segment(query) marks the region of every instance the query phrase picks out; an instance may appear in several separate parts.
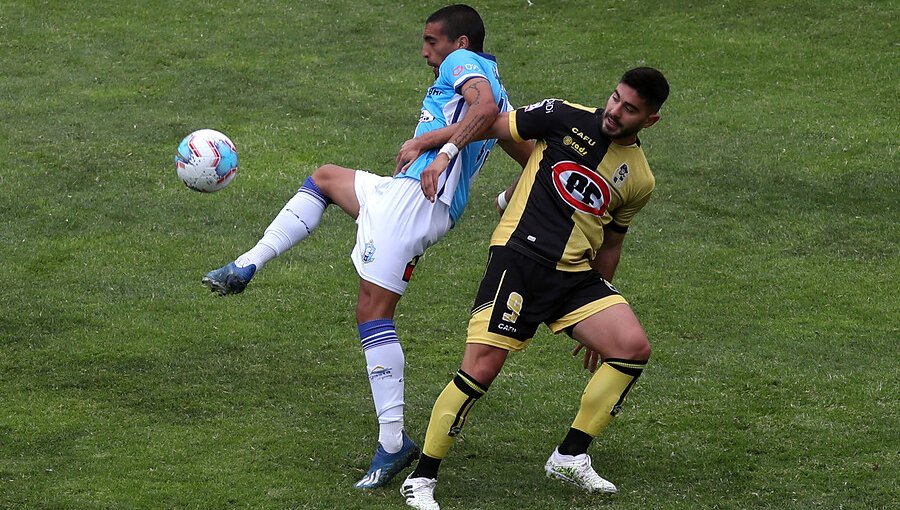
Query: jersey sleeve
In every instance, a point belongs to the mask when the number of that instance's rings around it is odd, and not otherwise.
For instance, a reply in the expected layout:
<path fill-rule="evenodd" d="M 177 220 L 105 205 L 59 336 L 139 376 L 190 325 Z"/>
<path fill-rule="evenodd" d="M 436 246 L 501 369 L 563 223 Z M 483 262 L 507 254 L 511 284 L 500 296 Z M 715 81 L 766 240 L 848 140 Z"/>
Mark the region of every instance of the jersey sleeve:
<path fill-rule="evenodd" d="M 634 217 L 650 200 L 655 185 L 651 180 L 650 184 L 638 192 L 634 197 L 623 204 L 612 213 L 612 221 L 609 227 L 621 233 L 626 232 Z"/>
<path fill-rule="evenodd" d="M 545 139 L 546 135 L 551 132 L 558 122 L 558 106 L 563 105 L 563 101 L 555 99 L 545 99 L 537 103 L 514 110 L 509 116 L 509 126 L 511 135 L 515 141 L 520 142 L 527 140 Z"/>

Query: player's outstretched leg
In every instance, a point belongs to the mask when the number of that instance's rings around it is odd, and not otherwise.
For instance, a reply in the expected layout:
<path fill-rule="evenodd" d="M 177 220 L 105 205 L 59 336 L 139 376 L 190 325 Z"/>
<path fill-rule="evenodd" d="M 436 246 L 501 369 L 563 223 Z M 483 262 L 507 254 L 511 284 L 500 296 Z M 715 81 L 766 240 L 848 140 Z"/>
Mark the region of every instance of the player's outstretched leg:
<path fill-rule="evenodd" d="M 379 444 L 366 475 L 354 485 L 355 488 L 368 489 L 382 487 L 391 481 L 400 471 L 409 466 L 420 456 L 420 450 L 417 444 L 409 438 L 407 434 L 403 432 L 401 449 L 395 453 L 389 453 Z"/>
<path fill-rule="evenodd" d="M 616 493 L 617 489 L 615 485 L 601 477 L 592 468 L 590 456 L 586 454 L 572 456 L 560 454 L 558 450 L 554 450 L 545 465 L 545 471 L 548 477 L 558 479 L 570 483 L 590 492 Z"/>
<path fill-rule="evenodd" d="M 332 202 L 318 187 L 312 178 L 308 177 L 296 194 L 289 200 L 271 223 L 255 246 L 232 262 L 218 269 L 209 272 L 200 281 L 213 292 L 223 296 L 243 292 L 256 272 L 268 262 L 306 238 L 318 225 L 326 208 Z"/>

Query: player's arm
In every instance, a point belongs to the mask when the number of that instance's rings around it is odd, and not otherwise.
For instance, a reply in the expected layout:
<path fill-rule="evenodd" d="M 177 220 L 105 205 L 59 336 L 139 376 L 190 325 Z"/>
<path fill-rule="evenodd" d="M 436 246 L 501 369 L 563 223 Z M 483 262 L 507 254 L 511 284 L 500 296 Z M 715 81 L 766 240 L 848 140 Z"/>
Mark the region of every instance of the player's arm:
<path fill-rule="evenodd" d="M 525 167 L 529 159 L 534 147 L 534 142 L 530 140 L 519 142 L 514 140 L 497 137 L 499 146 L 514 160 L 521 166 Z M 502 121 L 506 126 L 506 132 L 509 133 L 508 122 L 508 114 L 504 113 Z M 494 128 L 493 123 L 487 132 L 491 132 Z M 498 116 L 497 122 L 501 121 L 500 116 Z M 490 138 L 494 138 L 492 135 Z"/>
<path fill-rule="evenodd" d="M 420 155 L 428 150 L 444 145 L 456 131 L 457 125 L 453 124 L 442 128 L 426 132 L 405 141 L 401 146 L 396 157 L 396 168 L 393 175 L 404 172 Z"/>
<path fill-rule="evenodd" d="M 396 159 L 397 164 L 394 175 L 403 172 L 423 153 L 428 150 L 440 147 L 449 142 L 460 126 L 458 122 L 436 130 L 426 132 L 404 142 L 398 152 Z M 493 123 L 479 136 L 474 140 L 497 139 L 500 146 L 507 154 L 524 168 L 534 147 L 533 141 L 515 141 L 510 133 L 508 125 L 508 112 L 503 112 L 498 115 Z"/>
<path fill-rule="evenodd" d="M 456 123 L 434 130 L 426 132 L 404 142 L 397 157 L 398 162 L 406 162 L 410 159 L 414 159 L 427 150 L 439 147 L 449 142 L 460 128 L 460 123 Z M 495 119 L 480 136 L 473 138 L 470 142 L 475 140 L 498 139 L 499 143 L 509 155 L 523 166 L 530 154 L 530 150 L 526 151 L 520 148 L 512 148 L 518 146 L 534 146 L 529 141 L 519 142 L 514 141 L 508 127 L 508 120 L 509 112 L 503 112 L 498 114 Z"/>
<path fill-rule="evenodd" d="M 396 158 L 397 165 L 394 171 L 394 175 L 405 171 L 419 155 L 426 151 L 443 145 L 449 141 L 458 128 L 458 123 L 443 128 L 427 132 L 404 142 Z M 520 141 L 513 140 L 508 125 L 508 112 L 503 112 L 498 115 L 495 121 L 478 139 L 498 139 L 498 145 L 514 160 L 524 168 L 528 161 L 533 150 L 534 142 L 530 140 Z M 512 196 L 521 176 L 517 176 L 510 186 L 502 192 L 502 200 L 499 194 L 495 202 L 495 206 L 501 215 Z"/>
<path fill-rule="evenodd" d="M 530 149 L 526 154 L 521 147 L 513 151 L 514 153 L 509 152 L 506 147 L 512 143 L 521 143 L 529 145 L 533 148 L 533 143 L 529 141 L 521 142 L 517 142 L 511 132 L 509 125 L 509 116 L 511 112 L 502 112 L 497 115 L 495 120 L 486 128 L 483 134 L 479 139 L 497 139 L 502 148 L 512 157 L 524 167 L 530 155 Z"/>
<path fill-rule="evenodd" d="M 611 282 L 619 262 L 626 233 L 615 227 L 610 223 L 604 226 L 604 240 L 591 263 L 592 268 L 600 273 L 603 278 L 609 282 Z"/>
<path fill-rule="evenodd" d="M 494 123 L 500 111 L 496 103 L 490 83 L 487 79 L 477 77 L 468 80 L 462 87 L 461 94 L 468 106 L 466 114 L 458 123 L 457 129 L 448 142 L 460 148 L 477 139 Z"/>
<path fill-rule="evenodd" d="M 451 154 L 446 149 L 449 143 L 445 144 L 435 158 L 423 172 L 422 190 L 425 195 L 429 200 L 433 201 L 436 190 L 437 177 L 449 166 L 449 162 L 456 153 Z M 509 128 L 508 112 L 503 112 L 498 114 L 493 122 L 477 136 L 470 139 L 467 143 L 475 140 L 496 139 L 500 142 L 519 142 L 513 138 Z M 431 141 L 440 144 L 439 140 L 444 137 L 450 142 L 463 127 L 459 125 L 452 125 L 435 131 Z M 523 162 L 527 162 L 527 158 L 521 157 L 525 152 L 523 148 L 528 146 L 524 145 L 514 151 L 517 156 L 510 155 L 524 166 Z M 425 177 L 426 172 L 432 177 L 430 188 L 426 188 Z M 531 143 L 527 141 L 518 143 L 527 144 Z M 457 151 L 462 148 L 457 145 Z M 437 147 L 436 144 L 429 148 Z"/>
<path fill-rule="evenodd" d="M 521 177 L 521 172 L 510 185 L 510 186 L 501 192 L 495 200 L 495 208 L 501 216 L 511 200 L 518 183 Z"/>
<path fill-rule="evenodd" d="M 534 148 L 534 142 L 530 140 L 520 141 L 516 141 L 512 139 L 498 138 L 498 143 L 507 154 L 524 168 L 529 160 Z M 501 192 L 495 200 L 495 207 L 501 216 L 512 197 L 521 175 L 520 173 L 507 189 Z M 505 126 L 497 126 L 497 129 L 505 129 L 503 136 L 509 136 L 508 115 L 504 113 L 499 116 L 496 123 L 503 122 Z M 495 130 L 493 124 L 488 132 Z"/>
<path fill-rule="evenodd" d="M 443 153 L 448 162 L 459 152 L 459 148 L 463 147 L 472 141 L 485 138 L 484 133 L 496 120 L 499 110 L 494 98 L 490 83 L 486 78 L 476 77 L 465 82 L 460 91 L 468 107 L 466 113 L 458 123 L 457 128 L 439 154 Z M 437 191 L 438 178 L 447 165 L 439 170 L 434 169 L 430 166 L 424 170 L 421 176 L 421 184 L 423 192 L 428 199 L 433 202 Z"/>

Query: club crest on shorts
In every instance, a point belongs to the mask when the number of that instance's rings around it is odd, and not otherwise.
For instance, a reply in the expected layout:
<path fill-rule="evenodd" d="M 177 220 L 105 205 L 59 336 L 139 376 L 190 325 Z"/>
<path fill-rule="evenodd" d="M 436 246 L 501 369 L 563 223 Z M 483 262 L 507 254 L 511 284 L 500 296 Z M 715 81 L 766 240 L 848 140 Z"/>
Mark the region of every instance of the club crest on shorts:
<path fill-rule="evenodd" d="M 373 241 L 371 240 L 366 243 L 362 258 L 363 263 L 366 264 L 373 262 L 376 249 Z"/>

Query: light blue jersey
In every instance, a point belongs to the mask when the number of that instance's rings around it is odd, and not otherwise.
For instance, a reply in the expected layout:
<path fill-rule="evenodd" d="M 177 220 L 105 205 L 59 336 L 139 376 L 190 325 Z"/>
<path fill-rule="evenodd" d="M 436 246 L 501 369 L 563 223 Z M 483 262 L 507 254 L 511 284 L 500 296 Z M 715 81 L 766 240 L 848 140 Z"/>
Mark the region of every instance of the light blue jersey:
<path fill-rule="evenodd" d="M 463 86 L 469 79 L 478 77 L 486 79 L 490 83 L 494 98 L 501 112 L 511 110 L 507 94 L 500 81 L 496 60 L 493 56 L 464 49 L 458 49 L 446 57 L 439 69 L 439 76 L 428 90 L 422 106 L 421 115 L 415 132 L 415 136 L 459 122 L 466 114 L 468 107 L 461 93 Z M 467 205 L 471 183 L 479 172 L 496 140 L 473 141 L 462 149 L 439 178 L 437 199 L 449 206 L 451 219 L 455 224 Z M 403 174 L 399 174 L 397 178 L 413 178 L 419 180 L 421 173 L 435 158 L 439 148 L 422 153 Z"/>

